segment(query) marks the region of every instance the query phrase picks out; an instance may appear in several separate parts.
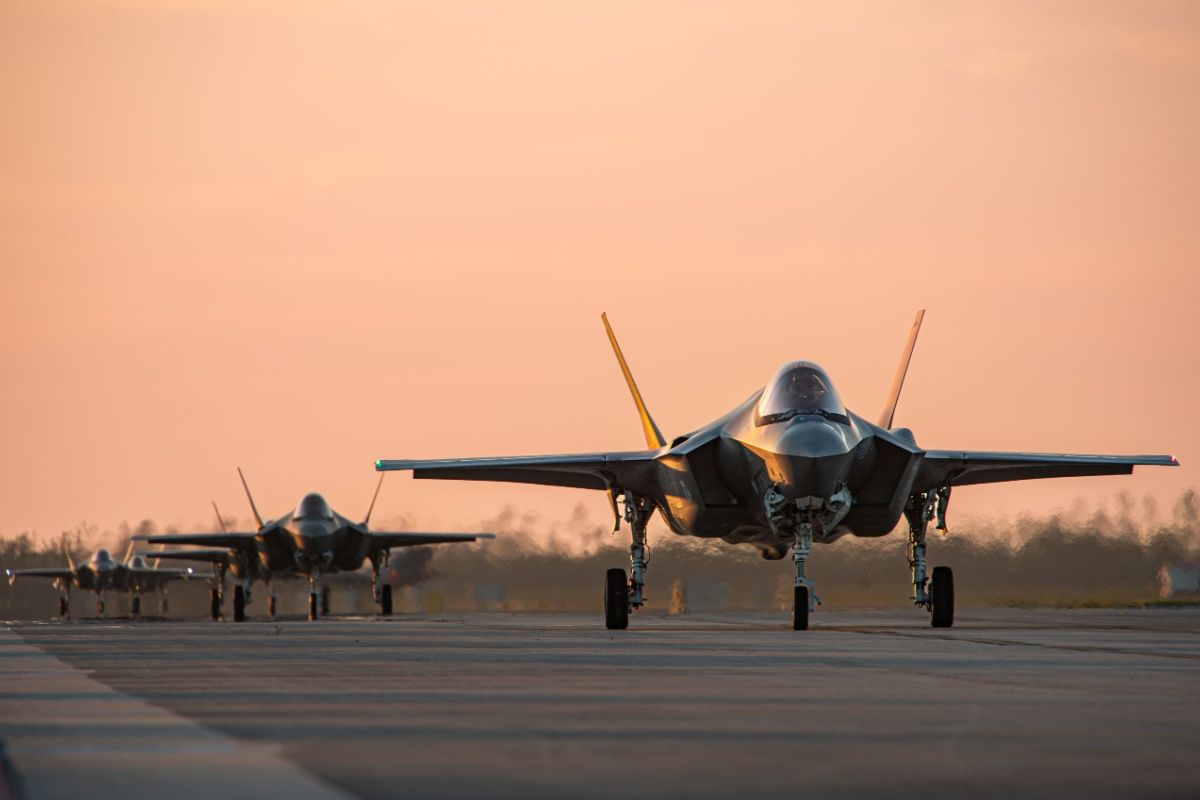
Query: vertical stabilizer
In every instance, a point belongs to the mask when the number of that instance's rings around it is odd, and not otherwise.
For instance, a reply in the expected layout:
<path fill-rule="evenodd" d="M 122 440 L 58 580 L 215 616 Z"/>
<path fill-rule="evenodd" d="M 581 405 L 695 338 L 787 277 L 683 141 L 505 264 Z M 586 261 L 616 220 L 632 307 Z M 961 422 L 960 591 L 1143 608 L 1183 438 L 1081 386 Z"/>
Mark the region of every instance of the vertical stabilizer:
<path fill-rule="evenodd" d="M 898 402 L 925 312 L 922 308 L 917 314 L 905 345 L 901 360 L 892 382 L 885 405 L 878 422 L 879 426 L 886 429 L 892 428 Z"/>
<path fill-rule="evenodd" d="M 620 366 L 640 417 L 648 448 L 653 449 L 664 447 L 666 443 L 661 433 L 649 413 L 607 318 L 606 313 L 602 313 L 601 317 L 608 337 Z"/>
<path fill-rule="evenodd" d="M 387 473 L 381 473 L 374 493 L 367 512 L 361 524 L 367 526 L 373 511 L 384 477 Z"/>
<path fill-rule="evenodd" d="M 240 478 L 256 521 L 260 529 L 265 525 L 257 509 L 254 501 L 245 478 L 239 466 L 237 472 Z"/>

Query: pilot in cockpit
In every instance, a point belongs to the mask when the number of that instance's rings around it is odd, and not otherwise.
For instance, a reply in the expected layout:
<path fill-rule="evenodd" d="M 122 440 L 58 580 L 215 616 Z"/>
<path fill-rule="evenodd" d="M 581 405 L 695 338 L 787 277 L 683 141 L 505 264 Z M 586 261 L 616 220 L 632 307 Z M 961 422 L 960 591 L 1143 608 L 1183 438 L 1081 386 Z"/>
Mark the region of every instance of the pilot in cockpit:
<path fill-rule="evenodd" d="M 787 387 L 791 407 L 800 409 L 819 407 L 828 389 L 817 373 L 810 369 L 797 369 L 792 372 Z"/>

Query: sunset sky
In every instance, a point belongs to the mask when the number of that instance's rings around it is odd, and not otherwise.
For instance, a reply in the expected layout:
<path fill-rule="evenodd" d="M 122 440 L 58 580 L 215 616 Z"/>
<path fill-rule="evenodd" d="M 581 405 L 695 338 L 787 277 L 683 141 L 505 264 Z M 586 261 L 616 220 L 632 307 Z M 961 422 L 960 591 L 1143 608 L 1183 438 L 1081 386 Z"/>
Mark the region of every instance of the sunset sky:
<path fill-rule="evenodd" d="M 828 369 L 848 406 L 872 420 L 878 415 L 915 310 L 928 310 L 897 417 L 928 448 L 1175 454 L 1184 466 L 1117 477 L 1032 482 L 957 490 L 950 515 L 1010 514 L 1151 491 L 1166 504 L 1200 479 L 1200 4 L 1189 2 L 899 2 L 335 3 L 120 0 L 78 3 L 8 0 L 0 5 L 0 432 L 0 535 L 51 535 L 87 519 L 105 528 L 150 517 L 166 525 L 212 524 L 211 498 L 230 516 L 249 517 L 234 467 L 243 466 L 264 515 L 279 516 L 314 489 L 349 517 L 366 512 L 378 459 L 577 452 L 642 447 L 641 429 L 598 318 L 607 311 L 652 413 L 668 439 L 710 421 L 760 387 L 783 361 L 808 357 Z M 599 492 L 422 480 L 390 475 L 375 514 L 443 529 L 476 526 L 508 504 L 559 521 L 581 503 L 600 522 L 608 508 Z"/>

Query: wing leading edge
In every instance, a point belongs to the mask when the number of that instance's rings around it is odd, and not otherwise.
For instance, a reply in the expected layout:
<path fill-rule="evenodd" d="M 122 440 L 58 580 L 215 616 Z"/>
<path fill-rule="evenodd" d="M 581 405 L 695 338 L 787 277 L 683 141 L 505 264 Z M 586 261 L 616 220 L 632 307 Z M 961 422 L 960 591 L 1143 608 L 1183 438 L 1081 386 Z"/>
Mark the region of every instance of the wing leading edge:
<path fill-rule="evenodd" d="M 1131 474 L 1135 466 L 1179 466 L 1178 460 L 1168 455 L 1085 455 L 944 450 L 932 450 L 925 453 L 918 481 L 924 488 L 967 485 L 1044 478 Z"/>
<path fill-rule="evenodd" d="M 605 490 L 616 484 L 632 488 L 631 482 L 648 467 L 654 466 L 655 451 L 632 451 L 589 454 L 419 460 L 378 460 L 375 467 L 379 471 L 412 470 L 415 479 L 472 480 L 522 483 Z"/>
<path fill-rule="evenodd" d="M 489 533 L 437 533 L 370 531 L 367 535 L 372 543 L 383 549 L 411 546 L 433 544 L 468 543 L 483 539 L 494 539 L 496 535 Z"/>
<path fill-rule="evenodd" d="M 204 547 L 218 547 L 232 549 L 238 549 L 254 546 L 257 534 L 253 532 L 217 532 L 215 533 L 189 533 L 146 535 L 136 535 L 131 538 L 135 541 L 142 541 L 155 544 L 180 545 L 196 545 Z M 171 557 L 158 553 L 154 553 L 154 557 Z"/>

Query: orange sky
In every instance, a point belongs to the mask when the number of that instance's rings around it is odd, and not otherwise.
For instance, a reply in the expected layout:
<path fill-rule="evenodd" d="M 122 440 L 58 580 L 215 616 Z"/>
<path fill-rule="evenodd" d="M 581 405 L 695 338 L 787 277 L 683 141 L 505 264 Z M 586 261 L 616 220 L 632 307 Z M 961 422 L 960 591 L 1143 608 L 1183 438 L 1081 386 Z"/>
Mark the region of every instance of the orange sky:
<path fill-rule="evenodd" d="M 641 430 L 597 317 L 607 310 L 658 425 L 669 438 L 718 416 L 762 384 L 782 361 L 805 357 L 825 365 L 851 409 L 876 417 L 915 309 L 929 310 L 897 418 L 927 447 L 1175 454 L 1185 466 L 1117 478 L 1048 481 L 956 491 L 952 514 L 1039 510 L 1126 490 L 1174 499 L 1200 462 L 1200 225 L 1200 5 L 1193 3 L 429 3 L 7 2 L 0 6 L 0 370 L 0 534 L 53 534 L 86 518 L 104 527 L 147 517 L 183 526 L 210 519 L 209 499 L 246 518 L 234 465 L 244 467 L 265 514 L 280 515 L 311 489 L 354 517 L 364 512 L 374 482 L 373 459 L 636 449 Z M 602 495 L 563 489 L 391 479 L 380 498 L 380 519 L 408 512 L 425 526 L 468 527 L 510 503 L 557 520 L 582 501 L 599 521 L 608 512 Z"/>

